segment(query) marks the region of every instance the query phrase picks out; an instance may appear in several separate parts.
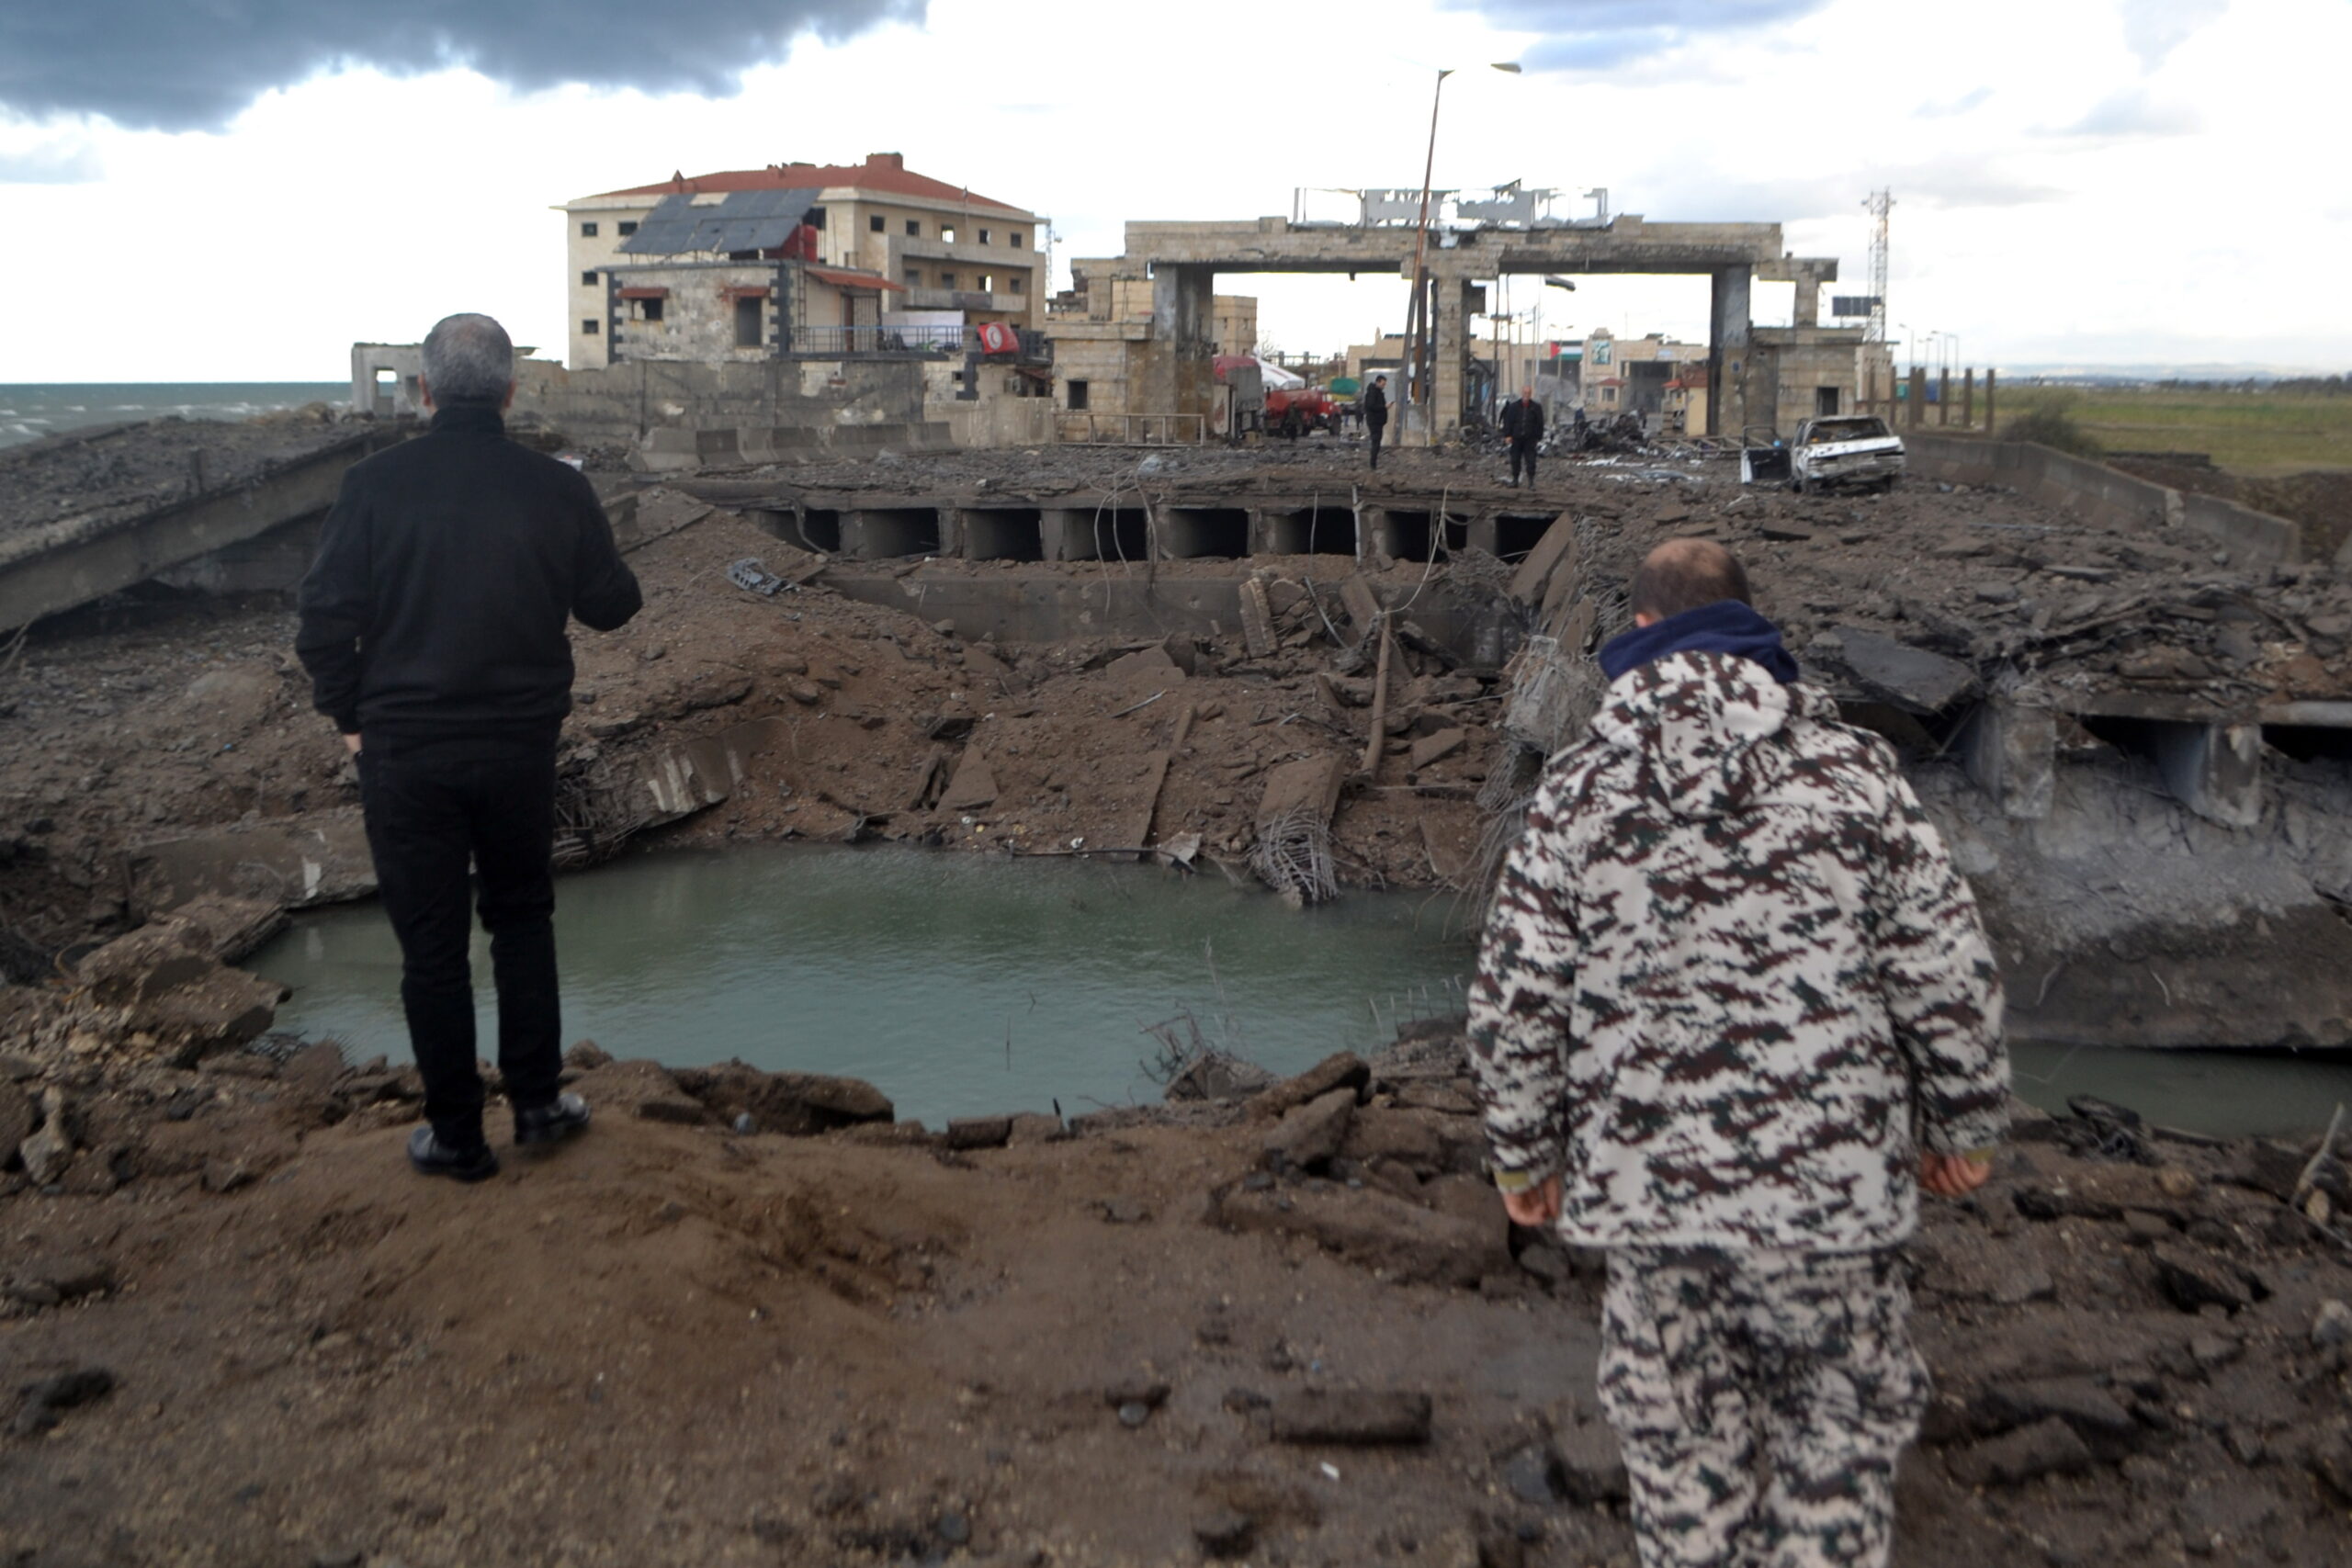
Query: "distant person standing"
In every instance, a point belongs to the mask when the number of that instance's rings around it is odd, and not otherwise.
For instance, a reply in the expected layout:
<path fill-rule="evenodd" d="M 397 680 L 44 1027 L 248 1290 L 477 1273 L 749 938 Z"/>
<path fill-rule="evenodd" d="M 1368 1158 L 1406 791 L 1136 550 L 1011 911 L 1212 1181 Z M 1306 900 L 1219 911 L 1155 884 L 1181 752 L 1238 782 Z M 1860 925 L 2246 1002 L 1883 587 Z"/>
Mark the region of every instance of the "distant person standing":
<path fill-rule="evenodd" d="M 485 1138 L 469 960 L 469 866 L 490 941 L 498 1002 L 499 1056 L 518 1145 L 550 1145 L 583 1131 L 590 1113 L 580 1095 L 560 1093 L 559 981 L 551 919 L 556 748 L 574 674 L 566 621 L 611 631 L 638 613 L 642 599 L 591 485 L 579 471 L 506 439 L 503 413 L 514 395 L 513 346 L 502 325 L 484 314 L 458 314 L 437 322 L 424 344 L 420 393 L 433 414 L 429 433 L 367 459 L 347 472 L 301 592 L 297 652 L 313 680 L 315 706 L 332 719 L 355 759 L 381 899 L 403 953 L 401 999 L 424 1090 L 427 1124 L 411 1136 L 407 1154 L 419 1172 L 478 1182 L 499 1169 Z"/>
<path fill-rule="evenodd" d="M 1361 408 L 1369 437 L 1370 467 L 1376 470 L 1385 424 L 1388 417 L 1388 403 L 1385 389 L 1385 379 L 1384 376 L 1375 376 L 1361 400 Z"/>
<path fill-rule="evenodd" d="M 1519 487 L 1523 468 L 1527 483 L 1532 487 L 1535 479 L 1537 449 L 1544 429 L 1544 412 L 1542 405 L 1532 400 L 1532 388 L 1523 388 L 1521 398 L 1507 406 L 1501 416 L 1502 430 L 1509 439 L 1512 487 Z"/>

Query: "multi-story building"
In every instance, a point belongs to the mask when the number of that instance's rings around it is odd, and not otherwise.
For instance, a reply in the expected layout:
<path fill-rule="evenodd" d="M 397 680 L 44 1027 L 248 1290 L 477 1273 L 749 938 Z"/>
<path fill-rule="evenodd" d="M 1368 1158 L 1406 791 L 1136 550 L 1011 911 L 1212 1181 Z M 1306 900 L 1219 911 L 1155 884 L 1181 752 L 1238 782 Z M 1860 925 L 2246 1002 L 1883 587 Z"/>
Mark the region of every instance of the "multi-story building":
<path fill-rule="evenodd" d="M 669 179 L 565 202 L 570 367 L 602 367 L 623 358 L 752 359 L 922 341 L 923 333 L 993 323 L 1032 329 L 1043 324 L 1045 217 L 910 171 L 899 153 L 874 153 L 858 165 L 783 164 Z"/>

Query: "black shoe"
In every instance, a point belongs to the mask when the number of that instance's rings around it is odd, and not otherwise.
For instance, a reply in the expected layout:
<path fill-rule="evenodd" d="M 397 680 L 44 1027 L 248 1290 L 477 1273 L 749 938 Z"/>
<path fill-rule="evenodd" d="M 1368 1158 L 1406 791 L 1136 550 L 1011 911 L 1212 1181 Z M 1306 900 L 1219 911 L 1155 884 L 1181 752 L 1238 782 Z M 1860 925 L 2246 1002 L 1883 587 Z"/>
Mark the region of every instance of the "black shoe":
<path fill-rule="evenodd" d="M 479 1182 L 498 1174 L 499 1161 L 485 1142 L 471 1148 L 461 1148 L 443 1142 L 430 1125 L 416 1129 L 408 1142 L 408 1156 L 413 1167 L 423 1175 L 449 1177 L 465 1183 Z"/>
<path fill-rule="evenodd" d="M 551 1145 L 573 1137 L 586 1129 L 591 1120 L 590 1108 L 579 1094 L 564 1093 L 547 1105 L 514 1112 L 514 1143 L 519 1146 Z"/>

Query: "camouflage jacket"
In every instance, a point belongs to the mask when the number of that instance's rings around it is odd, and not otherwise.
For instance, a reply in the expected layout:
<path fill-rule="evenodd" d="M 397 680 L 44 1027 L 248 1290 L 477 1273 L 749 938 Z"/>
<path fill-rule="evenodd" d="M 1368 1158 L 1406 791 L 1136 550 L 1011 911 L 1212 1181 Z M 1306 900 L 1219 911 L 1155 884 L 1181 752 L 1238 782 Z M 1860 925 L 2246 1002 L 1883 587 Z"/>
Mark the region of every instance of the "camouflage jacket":
<path fill-rule="evenodd" d="M 1637 668 L 1614 682 L 1589 738 L 1555 757 L 1499 884 L 1471 998 L 1471 1044 L 1498 1171 L 1563 1176 L 1562 1235 L 1577 1243 L 1855 1250 L 1898 1243 L 1917 1224 L 1917 1150 L 1960 1154 L 1996 1143 L 2007 1126 L 2007 1063 L 2000 1040 L 2001 991 L 1971 895 L 1883 740 L 1836 721 L 1835 705 L 1815 689 L 1777 684 L 1758 664 L 1723 654 L 1684 651 Z"/>

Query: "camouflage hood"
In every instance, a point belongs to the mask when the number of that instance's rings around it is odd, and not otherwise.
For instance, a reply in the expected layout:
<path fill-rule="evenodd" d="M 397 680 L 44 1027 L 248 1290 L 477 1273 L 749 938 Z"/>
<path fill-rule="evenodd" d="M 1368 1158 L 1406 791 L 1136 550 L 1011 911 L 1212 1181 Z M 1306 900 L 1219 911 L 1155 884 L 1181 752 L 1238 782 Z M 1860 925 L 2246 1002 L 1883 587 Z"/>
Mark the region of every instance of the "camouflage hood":
<path fill-rule="evenodd" d="M 1998 982 L 1970 894 L 1883 739 L 1838 722 L 1827 698 L 1735 654 L 1683 649 L 1623 671 L 1589 737 L 1554 759 L 1498 886 L 1470 1006 L 1470 1040 L 1497 1169 L 1514 1180 L 1562 1178 L 1561 1235 L 1577 1245 L 1778 1247 L 1839 1253 L 1894 1245 L 1916 1224 L 1916 1152 L 1962 1153 L 1997 1141 L 2007 1116 Z"/>
<path fill-rule="evenodd" d="M 1826 695 L 1807 686 L 1781 684 L 1762 665 L 1735 655 L 1696 650 L 1677 652 L 1631 670 L 1613 682 L 1591 728 L 1603 741 L 1637 758 L 1637 790 L 1683 818 L 1710 818 L 1736 814 L 1785 782 L 1791 759 L 1788 747 L 1758 743 L 1779 736 L 1795 720 L 1836 720 L 1836 706 Z"/>

